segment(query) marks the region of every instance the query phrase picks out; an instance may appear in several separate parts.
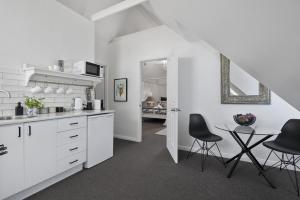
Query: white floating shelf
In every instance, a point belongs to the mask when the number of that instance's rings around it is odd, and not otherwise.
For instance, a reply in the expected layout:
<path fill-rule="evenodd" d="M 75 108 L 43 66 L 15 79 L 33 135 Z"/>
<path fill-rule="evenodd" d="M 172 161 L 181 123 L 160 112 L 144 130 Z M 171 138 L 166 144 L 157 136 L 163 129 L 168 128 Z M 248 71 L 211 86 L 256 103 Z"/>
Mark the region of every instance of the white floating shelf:
<path fill-rule="evenodd" d="M 103 78 L 93 77 L 92 76 L 78 75 L 69 73 L 54 71 L 50 71 L 50 70 L 37 67 L 33 66 L 24 65 L 23 69 L 25 74 L 25 80 L 24 85 L 27 87 L 30 81 L 34 81 L 48 83 L 61 84 L 74 85 L 90 87 L 95 87 L 95 86 L 103 81 Z"/>

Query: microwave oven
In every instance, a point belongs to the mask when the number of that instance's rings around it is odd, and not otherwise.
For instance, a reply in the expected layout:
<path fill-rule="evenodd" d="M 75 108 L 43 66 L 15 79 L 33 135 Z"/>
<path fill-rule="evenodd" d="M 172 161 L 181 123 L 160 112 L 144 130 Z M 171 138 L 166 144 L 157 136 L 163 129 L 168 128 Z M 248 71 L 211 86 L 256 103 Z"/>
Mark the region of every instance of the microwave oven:
<path fill-rule="evenodd" d="M 93 63 L 85 61 L 80 61 L 73 64 L 73 71 L 72 69 L 73 74 L 78 74 L 82 75 L 93 76 L 103 78 L 104 68 L 105 67 L 94 63 Z"/>

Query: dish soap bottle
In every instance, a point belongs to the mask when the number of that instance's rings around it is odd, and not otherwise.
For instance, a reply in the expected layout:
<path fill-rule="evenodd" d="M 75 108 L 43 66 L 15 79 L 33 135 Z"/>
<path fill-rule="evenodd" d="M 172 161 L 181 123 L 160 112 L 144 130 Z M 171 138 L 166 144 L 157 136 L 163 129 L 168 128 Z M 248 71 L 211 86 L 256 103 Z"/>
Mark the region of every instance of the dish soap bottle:
<path fill-rule="evenodd" d="M 21 102 L 16 103 L 18 104 L 15 108 L 15 115 L 18 116 L 23 115 L 23 110 L 24 110 L 22 106 L 21 107 Z"/>

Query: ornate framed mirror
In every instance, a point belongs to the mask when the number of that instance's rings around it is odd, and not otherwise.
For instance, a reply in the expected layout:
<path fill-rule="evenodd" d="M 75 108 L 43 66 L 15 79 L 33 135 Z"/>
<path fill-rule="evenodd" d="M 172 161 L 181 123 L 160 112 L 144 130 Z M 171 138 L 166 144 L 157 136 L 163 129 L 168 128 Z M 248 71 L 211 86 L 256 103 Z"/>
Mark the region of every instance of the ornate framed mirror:
<path fill-rule="evenodd" d="M 221 103 L 224 104 L 271 104 L 271 95 L 270 90 L 247 73 L 234 64 L 230 62 L 228 58 L 221 54 L 220 53 L 221 69 Z"/>

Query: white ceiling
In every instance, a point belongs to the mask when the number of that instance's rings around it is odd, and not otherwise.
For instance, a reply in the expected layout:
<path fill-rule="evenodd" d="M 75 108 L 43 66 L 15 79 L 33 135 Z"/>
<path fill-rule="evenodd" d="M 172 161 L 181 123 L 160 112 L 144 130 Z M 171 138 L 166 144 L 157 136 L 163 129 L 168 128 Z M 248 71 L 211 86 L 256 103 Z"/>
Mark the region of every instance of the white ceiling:
<path fill-rule="evenodd" d="M 263 83 L 288 102 L 299 110 L 300 108 L 300 94 L 299 90 L 300 82 L 300 66 L 299 62 L 300 52 L 300 1 L 297 0 L 203 0 L 151 0 L 148 6 L 155 15 L 164 23 L 187 39 L 191 41 L 203 40 L 228 57 L 250 74 L 258 80 Z"/>
<path fill-rule="evenodd" d="M 203 40 L 221 52 L 258 80 L 263 83 L 296 108 L 300 109 L 300 93 L 298 89 L 300 85 L 300 68 L 298 58 L 300 55 L 300 0 L 228 0 L 224 1 L 216 0 L 149 0 L 149 2 L 120 13 L 97 22 L 97 34 L 101 34 L 105 39 L 110 40 L 116 37 L 148 28 L 164 23 L 190 41 L 196 41 Z M 84 16 L 89 16 L 94 13 L 121 1 L 119 0 L 57 0 L 71 8 Z"/>
<path fill-rule="evenodd" d="M 118 3 L 122 1 L 123 0 L 56 0 L 59 2 L 77 12 L 87 18 L 90 18 L 91 15 L 99 11 L 109 7 Z"/>
<path fill-rule="evenodd" d="M 136 32 L 156 26 L 161 25 L 161 23 L 156 16 L 153 15 L 141 5 L 139 5 L 129 9 L 105 18 L 96 22 L 96 36 L 99 37 L 108 42 L 117 37 Z M 102 10 L 118 3 L 122 1 L 122 0 L 68 0 L 57 0 L 57 1 L 70 8 L 81 15 L 89 19 L 91 15 Z"/>

